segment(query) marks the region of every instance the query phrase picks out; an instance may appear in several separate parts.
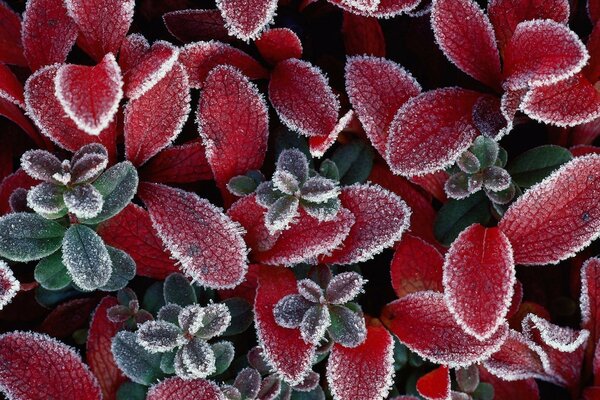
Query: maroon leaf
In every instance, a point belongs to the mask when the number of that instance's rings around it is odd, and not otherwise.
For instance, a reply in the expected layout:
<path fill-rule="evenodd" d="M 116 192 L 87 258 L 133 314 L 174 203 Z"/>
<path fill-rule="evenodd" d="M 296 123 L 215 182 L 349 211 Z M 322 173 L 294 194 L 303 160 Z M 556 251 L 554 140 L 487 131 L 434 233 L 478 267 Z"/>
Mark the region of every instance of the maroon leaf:
<path fill-rule="evenodd" d="M 186 9 L 169 12 L 163 15 L 163 20 L 168 31 L 176 38 L 184 43 L 213 40 L 226 41 L 232 39 L 228 34 L 223 18 L 218 10 L 212 10 Z"/>
<path fill-rule="evenodd" d="M 8 64 L 12 64 L 22 66 L 27 66 L 27 61 L 23 54 L 23 46 L 21 40 L 21 20 L 19 15 L 15 12 L 4 2 L 0 2 L 0 62 Z"/>
<path fill-rule="evenodd" d="M 124 38 L 122 42 L 118 61 L 122 71 L 124 74 L 137 65 L 141 61 L 143 57 L 149 50 L 150 46 L 146 38 L 140 34 L 134 33 Z"/>
<path fill-rule="evenodd" d="M 449 398 L 451 390 L 449 369 L 445 366 L 441 366 L 419 378 L 416 384 L 416 389 L 420 395 L 429 400 L 445 400 Z"/>
<path fill-rule="evenodd" d="M 21 286 L 18 280 L 16 280 L 12 271 L 9 266 L 5 262 L 0 260 L 0 310 L 12 301 L 12 300 L 17 294 L 21 288 Z"/>
<path fill-rule="evenodd" d="M 277 4 L 277 0 L 218 0 L 216 3 L 225 22 L 227 28 L 230 34 L 247 41 L 256 38 L 259 34 L 267 25 L 271 23 L 274 17 Z"/>
<path fill-rule="evenodd" d="M 482 382 L 486 382 L 490 384 L 494 387 L 494 399 L 501 400 L 538 400 L 540 397 L 538 387 L 536 381 L 532 378 L 524 380 L 514 381 L 506 381 L 496 377 L 491 374 L 483 368 L 480 367 L 480 378 Z"/>
<path fill-rule="evenodd" d="M 232 288 L 241 283 L 247 270 L 246 246 L 242 238 L 240 226 L 235 223 L 218 208 L 194 194 L 158 184 L 141 183 L 138 194 L 147 206 L 153 224 L 164 244 L 180 263 L 184 272 L 203 285 L 214 288 Z"/>
<path fill-rule="evenodd" d="M 368 326 L 366 341 L 357 347 L 348 348 L 338 344 L 334 344 L 329 357 L 327 367 L 327 380 L 335 400 L 343 400 L 347 399 L 360 400 L 382 399 L 386 397 L 393 383 L 394 366 L 393 356 L 394 344 L 392 336 L 381 326 Z"/>
<path fill-rule="evenodd" d="M 272 267 L 260 266 L 259 271 L 259 282 L 254 305 L 255 325 L 259 343 L 263 350 L 262 354 L 269 365 L 288 382 L 292 384 L 297 384 L 301 382 L 310 370 L 315 353 L 315 349 L 313 345 L 305 343 L 301 337 L 298 329 L 290 329 L 282 327 L 276 323 L 273 313 L 273 309 L 280 299 L 287 295 L 297 293 L 296 279 L 292 270 L 281 267 Z"/>
<path fill-rule="evenodd" d="M 165 41 L 158 41 L 153 44 L 151 48 L 140 55 L 135 65 L 130 68 L 125 76 L 125 95 L 129 98 L 133 100 L 137 99 L 150 90 L 172 70 L 178 58 L 179 51 L 176 47 Z M 140 50 L 145 48 L 144 43 L 138 44 Z"/>
<path fill-rule="evenodd" d="M 90 315 L 98 303 L 98 298 L 84 298 L 82 299 L 76 299 L 67 301 L 54 308 L 41 324 L 40 331 L 54 337 L 61 338 L 65 338 L 72 335 L 78 329 L 82 328 L 87 325 Z"/>
<path fill-rule="evenodd" d="M 148 392 L 146 400 L 163 400 L 167 399 L 178 400 L 195 400 L 199 399 L 206 400 L 225 400 L 225 397 L 215 383 L 204 379 L 185 380 L 178 377 L 172 377 L 152 386 Z"/>
<path fill-rule="evenodd" d="M 187 74 L 181 65 L 176 64 L 169 73 L 142 96 L 129 102 L 125 109 L 125 120 L 124 124 L 125 138 L 125 147 L 127 159 L 137 166 L 141 165 L 173 141 L 181 131 L 190 111 L 190 97 Z"/>
<path fill-rule="evenodd" d="M 581 319 L 581 326 L 590 331 L 590 342 L 597 343 L 600 338 L 600 258 L 590 258 L 584 264 L 581 270 L 581 293 L 580 297 Z M 600 374 L 597 378 L 600 379 Z"/>
<path fill-rule="evenodd" d="M 352 2 L 345 0 L 327 0 L 331 3 L 336 5 L 349 12 L 360 15 L 381 18 L 389 18 L 409 11 L 417 7 L 421 0 L 381 0 L 375 9 L 368 11 L 363 7 L 362 9 L 356 6 L 363 2 L 361 0 Z"/>
<path fill-rule="evenodd" d="M 17 171 L 3 179 L 0 184 L 0 216 L 10 212 L 11 212 L 9 201 L 11 194 L 18 188 L 28 189 L 40 182 L 31 177 L 21 169 L 18 169 Z"/>
<path fill-rule="evenodd" d="M 263 33 L 255 42 L 258 49 L 264 59 L 271 64 L 274 65 L 289 58 L 301 58 L 303 50 L 301 41 L 293 31 L 287 28 L 274 28 Z"/>
<path fill-rule="evenodd" d="M 213 174 L 206 158 L 205 153 L 205 148 L 198 138 L 184 144 L 170 147 L 163 150 L 145 164 L 139 172 L 142 179 L 152 182 L 161 183 L 186 183 L 213 179 Z"/>
<path fill-rule="evenodd" d="M 499 227 L 512 243 L 515 263 L 524 265 L 553 264 L 572 256 L 600 235 L 600 207 L 597 201 L 597 194 L 600 189 L 600 155 L 590 155 L 576 158 L 564 165 L 543 181 L 532 187 L 509 208 L 500 222 Z"/>
<path fill-rule="evenodd" d="M 23 86 L 8 66 L 0 63 L 0 98 L 3 98 L 17 105 L 21 108 L 24 108 L 25 105 L 23 91 Z M 2 6 L 2 3 L 0 3 L 0 10 Z"/>
<path fill-rule="evenodd" d="M 0 336 L 0 354 L 2 358 L 0 365 L 0 389 L 10 398 L 25 400 L 54 399 L 69 400 L 98 400 L 102 398 L 100 388 L 95 378 L 74 350 L 60 342 L 45 335 L 23 332 L 12 332 Z"/>
<path fill-rule="evenodd" d="M 365 17 L 348 12 L 344 12 L 343 18 L 342 31 L 346 53 L 348 56 L 359 55 L 368 55 L 378 57 L 385 57 L 386 51 L 386 45 L 384 35 L 380 25 L 377 19 L 372 17 Z"/>

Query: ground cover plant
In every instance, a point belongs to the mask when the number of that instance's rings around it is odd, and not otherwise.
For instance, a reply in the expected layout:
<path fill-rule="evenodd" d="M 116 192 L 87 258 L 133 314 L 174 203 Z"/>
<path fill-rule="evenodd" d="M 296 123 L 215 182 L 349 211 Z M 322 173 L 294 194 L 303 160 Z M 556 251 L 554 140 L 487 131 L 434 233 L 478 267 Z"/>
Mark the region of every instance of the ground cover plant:
<path fill-rule="evenodd" d="M 600 399 L 600 138 L 600 1 L 549 0 L 201 0 L 0 0 L 0 394 L 9 399 L 32 400 L 439 400 Z"/>

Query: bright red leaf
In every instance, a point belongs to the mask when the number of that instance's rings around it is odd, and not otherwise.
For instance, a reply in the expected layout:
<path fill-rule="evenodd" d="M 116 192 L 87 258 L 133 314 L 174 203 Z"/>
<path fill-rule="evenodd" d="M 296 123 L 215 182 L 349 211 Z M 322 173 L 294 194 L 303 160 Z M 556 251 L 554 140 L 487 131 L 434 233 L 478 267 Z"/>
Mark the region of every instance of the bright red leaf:
<path fill-rule="evenodd" d="M 206 158 L 204 146 L 199 139 L 196 139 L 181 145 L 172 146 L 165 149 L 160 152 L 146 163 L 139 171 L 141 178 L 150 182 L 163 183 L 186 183 L 213 179 L 213 174 Z"/>
<path fill-rule="evenodd" d="M 199 399 L 206 400 L 224 400 L 226 399 L 216 384 L 208 380 L 202 379 L 185 380 L 178 377 L 174 377 L 164 380 L 150 388 L 146 398 L 148 400 L 195 400 Z"/>
<path fill-rule="evenodd" d="M 386 53 L 386 46 L 384 34 L 378 20 L 372 17 L 365 17 L 348 12 L 344 12 L 343 18 L 342 31 L 346 53 L 348 56 L 361 55 L 368 55 L 378 57 L 385 57 Z"/>
<path fill-rule="evenodd" d="M 336 125 L 330 133 L 326 136 L 313 136 L 309 138 L 309 149 L 311 156 L 318 158 L 322 157 L 325 153 L 336 141 L 340 133 L 346 129 L 352 124 L 354 116 L 354 110 L 349 110 L 345 115 L 341 117 Z"/>
<path fill-rule="evenodd" d="M 213 9 L 186 9 L 169 12 L 163 15 L 163 20 L 168 31 L 176 38 L 184 43 L 213 40 L 226 41 L 232 39 L 228 34 L 224 21 L 219 10 Z"/>
<path fill-rule="evenodd" d="M 451 390 L 449 369 L 445 366 L 441 366 L 422 376 L 417 380 L 416 387 L 419 394 L 426 399 L 431 400 L 445 400 L 450 399 Z"/>
<path fill-rule="evenodd" d="M 274 17 L 277 4 L 277 0 L 217 0 L 216 4 L 220 11 L 230 34 L 246 41 L 256 38 L 259 34 L 267 25 L 271 23 Z"/>
<path fill-rule="evenodd" d="M 445 202 L 448 200 L 444 189 L 445 183 L 449 177 L 448 173 L 442 170 L 435 172 L 426 174 L 419 176 L 411 176 L 410 181 L 422 188 L 436 199 L 441 202 Z"/>
<path fill-rule="evenodd" d="M 144 56 L 150 49 L 150 45 L 147 39 L 143 35 L 136 33 L 128 35 L 122 42 L 118 60 L 120 66 L 123 74 L 127 73 L 130 69 L 134 67 L 142 60 Z"/>
<path fill-rule="evenodd" d="M 266 251 L 273 247 L 281 233 L 281 231 L 271 234 L 265 226 L 265 208 L 256 203 L 256 199 L 255 195 L 250 195 L 242 198 L 235 202 L 227 211 L 227 215 L 233 220 L 239 223 L 245 229 L 244 240 L 251 249 L 254 256 L 259 252 Z"/>
<path fill-rule="evenodd" d="M 274 28 L 263 33 L 255 42 L 258 49 L 264 59 L 271 64 L 276 64 L 281 61 L 291 58 L 301 58 L 303 50 L 301 41 L 293 31 L 287 28 Z"/>
<path fill-rule="evenodd" d="M 553 264 L 572 256 L 600 235 L 600 206 L 597 200 L 597 194 L 600 190 L 600 155 L 591 155 L 576 158 L 564 165 L 543 181 L 532 187 L 509 208 L 500 222 L 499 227 L 512 243 L 515 263 L 524 265 Z"/>
<path fill-rule="evenodd" d="M 179 49 L 167 42 L 163 41 L 158 41 L 153 44 L 151 48 L 141 55 L 135 64 L 127 72 L 124 78 L 125 82 L 125 95 L 132 100 L 134 100 L 140 97 L 150 90 L 172 70 L 178 58 L 179 54 Z M 143 43 L 137 45 L 144 49 Z"/>
<path fill-rule="evenodd" d="M 0 62 L 10 64 L 22 66 L 27 66 L 27 61 L 23 54 L 23 46 L 21 40 L 21 17 L 15 12 L 4 2 L 0 2 Z"/>

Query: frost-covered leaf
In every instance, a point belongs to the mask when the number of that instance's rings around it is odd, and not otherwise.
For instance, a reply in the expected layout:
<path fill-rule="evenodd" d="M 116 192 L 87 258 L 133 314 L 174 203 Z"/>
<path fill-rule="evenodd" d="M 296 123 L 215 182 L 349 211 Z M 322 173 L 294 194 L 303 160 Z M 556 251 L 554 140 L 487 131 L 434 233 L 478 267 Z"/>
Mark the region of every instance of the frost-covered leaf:
<path fill-rule="evenodd" d="M 139 63 L 150 48 L 150 45 L 147 39 L 142 35 L 138 33 L 133 33 L 124 38 L 121 44 L 118 61 L 121 68 L 124 74 Z"/>
<path fill-rule="evenodd" d="M 360 15 L 381 18 L 390 18 L 404 13 L 408 13 L 419 5 L 419 0 L 381 0 L 378 5 L 374 10 L 367 11 L 364 7 L 357 7 L 356 5 L 361 3 L 362 1 L 332 0 L 327 0 L 331 3 L 336 5 L 349 12 Z"/>
<path fill-rule="evenodd" d="M 261 167 L 266 153 L 268 136 L 268 112 L 267 105 L 256 87 L 238 70 L 229 66 L 220 66 L 213 69 L 206 78 L 199 102 L 197 114 L 197 120 L 200 134 L 206 148 L 206 155 L 218 185 L 223 190 L 231 178 Z"/>
<path fill-rule="evenodd" d="M 233 204 L 227 211 L 227 215 L 233 220 L 241 224 L 245 230 L 244 239 L 248 246 L 255 253 L 267 250 L 275 244 L 281 232 L 272 235 L 268 230 L 265 224 L 265 208 L 258 204 L 256 200 L 257 196 L 253 194 L 242 198 Z M 265 183 L 258 186 L 262 187 Z"/>
<path fill-rule="evenodd" d="M 98 215 L 102 210 L 104 201 L 101 193 L 93 186 L 89 184 L 84 184 L 73 188 L 72 190 L 67 190 L 64 194 L 64 203 L 67 207 L 69 211 L 79 218 L 84 219 L 90 219 L 98 216 Z"/>
<path fill-rule="evenodd" d="M 100 289 L 108 292 L 120 290 L 126 286 L 130 280 L 134 279 L 136 272 L 136 267 L 135 262 L 128 254 L 123 251 L 107 245 L 107 248 L 112 265 L 112 272 L 107 283 L 103 285 Z"/>
<path fill-rule="evenodd" d="M 498 228 L 486 228 L 480 225 L 474 224 L 462 232 L 454 242 L 446 255 L 443 271 L 443 280 L 445 300 L 449 310 L 461 327 L 468 333 L 481 340 L 485 340 L 494 334 L 499 327 L 504 323 L 510 304 L 516 279 L 511 245 L 505 235 Z"/>
<path fill-rule="evenodd" d="M 475 103 L 480 96 L 479 93 L 458 88 L 444 88 L 430 91 L 408 100 L 397 112 L 390 126 L 390 133 L 388 138 L 386 156 L 387 162 L 394 173 L 407 176 L 424 174 L 438 171 L 452 164 L 467 149 L 478 134 L 472 120 L 472 110 Z"/>
<path fill-rule="evenodd" d="M 508 329 L 507 324 L 502 325 L 489 339 L 482 341 L 466 333 L 456 322 L 445 303 L 443 294 L 430 291 L 425 291 L 410 294 L 389 304 L 384 310 L 383 318 L 392 332 L 411 350 L 427 360 L 452 367 L 463 367 L 485 359 L 498 350 L 506 338 Z"/>
<path fill-rule="evenodd" d="M 270 367 L 274 368 L 285 380 L 293 384 L 301 382 L 310 369 L 315 352 L 314 346 L 304 342 L 298 330 L 285 328 L 278 325 L 273 314 L 273 309 L 280 300 L 287 295 L 296 293 L 296 280 L 292 271 L 283 267 L 271 267 L 261 266 L 259 270 L 259 285 L 257 290 L 254 308 L 256 329 L 259 343 L 263 349 L 263 354 Z"/>
<path fill-rule="evenodd" d="M 316 136 L 326 136 L 333 131 L 337 124 L 340 107 L 339 101 L 330 87 L 327 79 L 319 69 L 307 62 L 296 59 L 288 59 L 277 64 L 272 72 L 269 84 L 269 98 L 281 121 L 290 129 L 309 137 Z"/>
<path fill-rule="evenodd" d="M 143 166 L 139 172 L 142 180 L 159 183 L 183 183 L 194 182 L 213 179 L 213 174 L 205 154 L 205 148 L 199 138 L 183 144 L 169 147 L 164 149 L 158 154 L 152 158 Z"/>
<path fill-rule="evenodd" d="M 514 158 L 510 162 L 507 166 L 507 170 L 515 183 L 522 187 L 529 187 L 541 181 L 562 165 L 568 162 L 573 158 L 569 151 L 562 147 L 554 145 L 543 145 L 529 150 Z"/>
<path fill-rule="evenodd" d="M 0 375 L 1 391 L 10 398 L 26 400 L 49 399 L 80 400 L 98 400 L 102 398 L 100 387 L 96 379 L 74 350 L 60 342 L 48 336 L 35 333 L 19 332 L 12 332 L 0 336 L 0 352 L 3 360 L 0 366 Z"/>
<path fill-rule="evenodd" d="M 258 398 L 268 400 L 275 400 L 278 396 L 282 390 L 283 383 L 276 375 L 271 375 L 264 378 L 259 389 Z M 285 394 L 281 393 L 283 398 L 287 398 Z"/>
<path fill-rule="evenodd" d="M 295 328 L 299 327 L 305 314 L 313 305 L 313 303 L 307 300 L 302 296 L 298 294 L 291 294 L 280 299 L 274 307 L 273 310 L 274 319 L 277 324 L 285 328 Z"/>
<path fill-rule="evenodd" d="M 314 305 L 306 311 L 299 326 L 301 337 L 305 342 L 317 345 L 321 342 L 324 337 L 326 330 L 331 322 L 331 318 L 329 310 L 326 306 L 320 305 Z"/>
<path fill-rule="evenodd" d="M 56 251 L 56 252 L 47 257 L 43 258 L 36 266 L 34 272 L 34 279 L 44 288 L 50 290 L 59 290 L 68 286 L 72 281 L 66 268 L 62 261 L 62 251 Z"/>
<path fill-rule="evenodd" d="M 169 351 L 182 344 L 183 340 L 181 330 L 174 324 L 164 321 L 147 321 L 139 326 L 136 333 L 137 337 L 137 342 L 147 350 L 152 353 L 160 353 Z"/>
<path fill-rule="evenodd" d="M 216 3 L 225 22 L 227 28 L 230 34 L 246 41 L 256 38 L 272 21 L 274 17 L 277 5 L 277 1 L 273 0 L 218 0 Z"/>
<path fill-rule="evenodd" d="M 163 296 L 166 304 L 176 304 L 183 307 L 197 303 L 197 297 L 194 288 L 187 278 L 182 273 L 172 273 L 165 279 L 163 287 Z"/>
<path fill-rule="evenodd" d="M 480 368 L 480 374 L 482 382 L 493 388 L 493 393 L 494 398 L 513 400 L 521 400 L 540 399 L 540 395 L 537 382 L 533 378 L 517 381 L 506 381 L 496 377 L 488 372 L 484 368 Z"/>
<path fill-rule="evenodd" d="M 334 181 L 320 176 L 315 176 L 308 179 L 302 187 L 300 193 L 302 199 L 310 202 L 319 203 L 323 203 L 335 198 L 339 195 L 340 191 L 338 184 Z"/>
<path fill-rule="evenodd" d="M 197 304 L 191 304 L 182 309 L 178 306 L 173 304 L 166 304 L 161 310 L 161 319 L 166 320 L 170 320 L 173 318 L 166 315 L 168 310 L 176 311 L 178 308 L 179 310 L 176 320 L 184 332 L 194 335 L 202 325 L 204 314 L 203 308 Z M 172 311 L 168 311 L 169 315 Z M 175 307 L 168 307 L 173 306 Z"/>
<path fill-rule="evenodd" d="M 97 135 L 109 126 L 118 110 L 119 104 L 123 94 L 122 88 L 123 84 L 120 68 L 113 54 L 107 54 L 100 63 L 92 67 L 66 64 L 59 68 L 54 79 L 54 87 L 56 96 L 65 112 L 78 127 L 90 135 Z"/>
<path fill-rule="evenodd" d="M 589 55 L 583 44 L 576 34 L 567 27 L 557 22 L 550 20 L 534 20 L 519 23 L 515 29 L 514 33 L 506 47 L 503 60 L 504 64 L 503 74 L 505 79 L 504 86 L 508 89 L 514 90 L 531 86 L 535 87 L 552 84 L 570 77 L 579 72 L 588 61 Z"/>
<path fill-rule="evenodd" d="M 19 79 L 15 75 L 9 67 L 4 64 L 0 64 L 0 96 L 9 102 L 21 108 L 24 108 L 24 104 L 23 87 Z M 0 14 L 1 12 L 1 6 L 0 7 Z M 2 57 L 0 53 L 0 58 Z"/>
<path fill-rule="evenodd" d="M 279 231 L 287 229 L 292 222 L 298 215 L 299 199 L 293 196 L 283 196 L 275 201 L 269 208 L 265 216 L 265 224 L 268 230 L 273 234 Z"/>
<path fill-rule="evenodd" d="M 234 382 L 234 386 L 238 389 L 243 399 L 244 398 L 255 398 L 257 395 L 260 388 L 261 381 L 262 381 L 260 373 L 256 369 L 252 368 L 245 368 L 240 371 L 236 377 Z"/>
<path fill-rule="evenodd" d="M 71 160 L 71 174 L 73 182 L 80 183 L 93 177 L 107 166 L 108 160 L 108 153 L 105 147 L 98 143 L 89 143 L 91 144 L 85 145 L 75 152 Z"/>
<path fill-rule="evenodd" d="M 77 38 L 78 30 L 74 21 L 69 17 L 64 2 L 59 0 L 33 0 L 27 2 L 21 31 L 21 39 L 23 44 L 24 54 L 32 71 L 35 71 L 46 65 L 64 62 Z"/>
<path fill-rule="evenodd" d="M 129 102 L 125 108 L 124 127 L 126 158 L 137 166 L 141 165 L 168 145 L 179 135 L 188 116 L 190 109 L 190 94 L 187 74 L 182 66 L 177 62 L 167 74 L 150 89 L 138 98 Z"/>
<path fill-rule="evenodd" d="M 460 390 L 467 393 L 471 393 L 475 391 L 480 382 L 479 377 L 479 369 L 477 365 L 473 365 L 466 368 L 456 369 L 455 372 L 455 376 L 458 386 Z"/>
<path fill-rule="evenodd" d="M 579 250 L 585 247 L 600 234 L 600 211 L 598 207 L 597 194 L 600 189 L 600 155 L 590 155 L 576 158 L 564 165 L 543 181 L 533 186 L 510 207 L 498 225 L 513 246 L 515 263 L 528 265 L 556 263 L 575 254 Z"/>
<path fill-rule="evenodd" d="M 370 185 L 355 185 L 344 188 L 340 194 L 341 206 L 351 211 L 356 220 L 344 241 L 340 249 L 333 251 L 330 255 L 323 258 L 321 262 L 337 264 L 352 264 L 370 259 L 397 241 L 408 227 L 411 212 L 406 203 L 395 194 L 384 189 L 377 185 Z"/>
<path fill-rule="evenodd" d="M 162 17 L 165 25 L 170 34 L 182 42 L 187 43 L 198 41 L 219 40 L 227 41 L 234 39 L 229 36 L 223 19 L 218 9 L 185 9 L 183 10 L 178 10 L 165 13 Z"/>
<path fill-rule="evenodd" d="M 172 377 L 152 386 L 148 392 L 146 400 L 165 400 L 163 399 L 192 400 L 200 399 L 207 400 L 225 400 L 225 398 L 216 384 L 210 381 L 202 379 L 187 380 L 177 377 Z"/>
<path fill-rule="evenodd" d="M 224 333 L 231 323 L 232 317 L 227 306 L 221 303 L 214 303 L 206 306 L 203 311 L 202 322 L 201 326 L 196 332 L 197 336 L 207 340 L 220 335 Z"/>
<path fill-rule="evenodd" d="M 419 394 L 428 400 L 445 400 L 450 398 L 451 386 L 449 370 L 447 366 L 441 366 L 424 375 L 419 378 L 416 384 L 416 388 Z"/>
<path fill-rule="evenodd" d="M 27 66 L 27 61 L 23 54 L 23 47 L 21 39 L 21 18 L 9 5 L 3 2 L 4 3 L 0 3 L 0 62 L 8 64 L 23 66 Z"/>
<path fill-rule="evenodd" d="M 381 155 L 385 157 L 388 129 L 398 109 L 409 99 L 420 94 L 421 88 L 412 75 L 399 65 L 383 58 L 363 56 L 349 58 L 346 64 L 345 71 L 346 88 L 350 101 L 370 140 Z"/>
<path fill-rule="evenodd" d="M 60 160 L 50 152 L 43 150 L 27 150 L 21 157 L 21 168 L 30 176 L 35 179 L 45 181 L 51 181 L 54 175 L 62 171 L 62 164 Z"/>
<path fill-rule="evenodd" d="M 74 283 L 79 287 L 85 290 L 94 290 L 104 285 L 109 281 L 112 271 L 112 262 L 107 249 L 101 238 L 90 228 L 84 225 L 72 225 L 67 231 L 62 242 L 63 262 L 69 273 Z"/>
<path fill-rule="evenodd" d="M 321 303 L 324 299 L 323 294 L 324 296 L 323 290 L 319 284 L 311 279 L 302 279 L 298 281 L 297 287 L 298 291 L 302 297 L 310 302 L 315 303 Z"/>
<path fill-rule="evenodd" d="M 4 261 L 0 260 L 0 310 L 5 306 L 11 302 L 18 292 L 20 288 L 20 283 L 14 276 L 13 272 L 9 267 Z"/>
<path fill-rule="evenodd" d="M 220 288 L 234 287 L 242 281 L 247 271 L 246 248 L 239 225 L 235 223 L 219 209 L 196 195 L 161 185 L 145 183 L 140 189 L 139 195 L 147 206 L 154 226 L 166 246 L 177 260 L 181 262 L 183 270 L 201 284 L 211 287 Z"/>
<path fill-rule="evenodd" d="M 135 0 L 94 0 L 90 1 L 78 0 L 64 0 L 69 14 L 77 24 L 80 33 L 77 42 L 78 46 L 88 53 L 93 59 L 100 60 L 107 53 L 111 53 L 117 54 L 133 20 Z"/>
<path fill-rule="evenodd" d="M 27 193 L 27 206 L 32 209 L 37 213 L 49 219 L 56 219 L 66 214 L 65 203 L 63 199 L 64 188 L 54 183 L 42 182 L 42 183 L 30 189 Z"/>
<path fill-rule="evenodd" d="M 258 79 L 268 77 L 268 72 L 255 60 L 247 54 L 240 50 L 224 43 L 213 41 L 203 42 L 191 43 L 183 48 L 180 53 L 179 62 L 184 66 L 190 79 L 189 83 L 191 88 L 201 89 L 207 76 L 212 69 L 220 65 L 229 65 L 238 69 L 249 79 Z"/>
<path fill-rule="evenodd" d="M 159 309 L 157 315 L 157 319 L 169 322 L 175 324 L 179 324 L 179 316 L 183 308 L 177 304 L 171 303 L 167 303 Z M 183 327 L 184 331 L 187 328 Z"/>
<path fill-rule="evenodd" d="M 135 333 L 127 331 L 121 331 L 112 339 L 111 350 L 116 363 L 120 370 L 130 379 L 134 382 L 148 386 L 164 376 L 160 368 L 160 363 L 162 355 L 159 353 L 154 354 L 149 352 L 139 344 Z"/>
<path fill-rule="evenodd" d="M 343 346 L 352 348 L 362 344 L 365 340 L 367 333 L 367 331 L 362 313 L 351 310 L 347 307 L 343 306 L 332 306 L 330 308 L 331 319 L 328 331 L 333 341 L 342 345 Z"/>
<path fill-rule="evenodd" d="M 216 369 L 215 361 L 215 355 L 210 345 L 200 338 L 193 338 L 179 350 L 175 360 L 175 369 L 177 374 L 187 379 L 192 378 L 203 378 L 214 373 Z M 178 365 L 178 358 L 181 357 L 182 365 Z"/>
<path fill-rule="evenodd" d="M 224 373 L 228 369 L 231 364 L 233 360 L 235 355 L 235 351 L 234 347 L 232 343 L 227 341 L 222 341 L 210 345 L 211 349 L 215 356 L 215 370 L 212 375 L 218 375 Z"/>
<path fill-rule="evenodd" d="M 13 213 L 0 217 L 0 255 L 11 260 L 25 262 L 40 259 L 50 255 L 61 247 L 63 237 L 65 234 L 65 229 L 62 225 L 32 213 Z"/>
<path fill-rule="evenodd" d="M 590 331 L 590 342 L 597 343 L 600 336 L 600 258 L 589 258 L 583 265 L 581 272 L 581 293 L 580 297 L 581 319 L 581 323 L 582 327 Z M 596 379 L 600 380 L 600 373 Z"/>
<path fill-rule="evenodd" d="M 504 169 L 496 166 L 492 166 L 484 171 L 483 176 L 483 184 L 484 188 L 493 191 L 502 191 L 508 189 L 511 183 L 511 177 L 508 172 Z"/>
<path fill-rule="evenodd" d="M 355 272 L 343 272 L 333 277 L 328 285 L 325 293 L 325 297 L 328 302 L 335 304 L 341 304 L 346 303 L 354 299 L 357 295 L 363 291 L 363 287 L 366 282 L 361 275 Z"/>
<path fill-rule="evenodd" d="M 303 50 L 300 40 L 296 34 L 291 30 L 287 28 L 274 28 L 263 33 L 255 42 L 256 45 L 263 58 L 269 63 L 273 65 L 290 58 L 301 58 Z"/>
<path fill-rule="evenodd" d="M 276 170 L 279 171 L 288 172 L 297 179 L 300 184 L 303 184 L 309 178 L 309 166 L 307 157 L 303 152 L 294 148 L 282 150 L 277 161 Z"/>
<path fill-rule="evenodd" d="M 393 383 L 393 357 L 394 343 L 392 337 L 384 327 L 369 326 L 366 341 L 360 346 L 353 348 L 348 348 L 338 344 L 334 345 L 328 360 L 327 369 L 327 380 L 335 400 L 340 400 L 350 399 L 363 400 L 382 399 L 386 397 Z"/>

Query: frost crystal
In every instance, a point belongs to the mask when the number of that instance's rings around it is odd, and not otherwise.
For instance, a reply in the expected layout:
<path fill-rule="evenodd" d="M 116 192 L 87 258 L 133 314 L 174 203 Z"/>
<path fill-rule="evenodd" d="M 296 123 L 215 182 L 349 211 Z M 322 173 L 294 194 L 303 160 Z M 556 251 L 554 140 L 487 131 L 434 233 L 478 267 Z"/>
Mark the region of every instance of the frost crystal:
<path fill-rule="evenodd" d="M 181 330 L 174 324 L 164 321 L 147 321 L 139 326 L 136 333 L 138 343 L 144 347 L 147 350 L 153 353 L 169 351 L 177 347 L 185 342 L 181 335 Z"/>
<path fill-rule="evenodd" d="M 344 304 L 354 299 L 357 295 L 363 291 L 363 287 L 366 282 L 361 275 L 355 272 L 344 272 L 333 277 L 326 290 L 325 297 L 328 302 L 335 304 Z"/>
<path fill-rule="evenodd" d="M 45 181 L 52 181 L 52 177 L 57 173 L 62 172 L 62 164 L 60 160 L 52 154 L 44 150 L 28 150 L 21 157 L 21 166 L 28 175 L 35 179 Z"/>
<path fill-rule="evenodd" d="M 20 284 L 18 280 L 16 280 L 12 271 L 9 267 L 4 261 L 0 260 L 0 310 L 5 306 L 10 303 L 17 294 L 20 288 Z"/>
<path fill-rule="evenodd" d="M 180 327 L 186 332 L 190 334 L 195 335 L 199 329 L 203 326 L 204 310 L 202 307 L 196 304 L 189 305 L 182 309 L 178 306 L 173 304 L 168 305 L 172 307 L 172 311 L 179 311 L 177 319 Z M 171 318 L 167 314 L 171 314 L 171 307 L 164 306 L 161 310 L 166 310 L 162 312 L 163 317 L 161 319 Z"/>
<path fill-rule="evenodd" d="M 77 186 L 71 190 L 67 190 L 64 194 L 64 201 L 69 211 L 76 215 L 79 218 L 85 219 L 96 217 L 102 209 L 104 202 L 102 195 L 95 187 L 89 184 L 85 184 L 80 186 Z"/>

